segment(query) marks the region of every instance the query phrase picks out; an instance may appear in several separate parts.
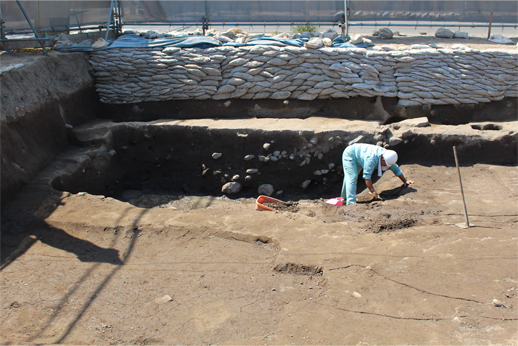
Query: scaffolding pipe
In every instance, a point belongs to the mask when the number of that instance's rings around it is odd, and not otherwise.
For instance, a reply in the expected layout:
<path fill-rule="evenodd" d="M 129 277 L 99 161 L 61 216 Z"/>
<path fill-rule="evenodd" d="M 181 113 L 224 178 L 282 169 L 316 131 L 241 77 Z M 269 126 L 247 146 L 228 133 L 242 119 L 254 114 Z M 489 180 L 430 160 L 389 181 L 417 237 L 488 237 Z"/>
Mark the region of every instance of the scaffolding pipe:
<path fill-rule="evenodd" d="M 6 42 L 27 41 L 48 41 L 51 39 L 49 38 L 23 38 L 19 39 L 0 39 L 0 42 Z"/>
<path fill-rule="evenodd" d="M 5 39 L 5 31 L 3 17 L 2 12 L 0 7 L 0 37 L 1 39 Z"/>
<path fill-rule="evenodd" d="M 31 21 L 30 20 L 23 7 L 19 0 L 16 0 L 19 6 L 27 21 L 35 35 L 37 40 L 38 40 L 43 50 L 43 54 L 47 54 L 44 42 L 43 41 L 39 36 Z"/>
<path fill-rule="evenodd" d="M 430 23 L 426 24 L 416 23 L 399 23 L 389 22 L 385 23 L 375 22 L 349 22 L 348 26 L 379 26 L 383 25 L 395 27 L 395 26 L 412 27 L 482 27 L 487 28 L 489 24 L 485 23 L 476 24 L 474 23 L 469 24 L 457 23 L 446 24 L 444 23 Z M 153 22 L 124 22 L 124 26 L 169 26 L 176 25 L 180 26 L 184 25 L 201 25 L 200 21 L 185 22 L 165 22 L 161 23 Z M 301 24 L 305 26 L 306 22 L 258 22 L 255 24 L 266 26 L 275 26 L 284 25 L 289 26 Z M 244 26 L 243 22 L 239 23 L 227 22 L 215 22 L 211 21 L 211 26 L 235 26 L 239 25 Z M 517 28 L 518 24 L 514 23 L 512 24 L 493 24 L 492 27 Z M 332 21 L 328 22 L 319 22 L 320 25 L 329 25 L 336 26 L 336 22 Z"/>
<path fill-rule="evenodd" d="M 111 23 L 111 21 L 113 14 L 113 10 L 114 0 L 111 0 L 110 12 L 108 20 L 107 28 L 106 33 L 105 40 L 108 41 L 108 37 Z"/>

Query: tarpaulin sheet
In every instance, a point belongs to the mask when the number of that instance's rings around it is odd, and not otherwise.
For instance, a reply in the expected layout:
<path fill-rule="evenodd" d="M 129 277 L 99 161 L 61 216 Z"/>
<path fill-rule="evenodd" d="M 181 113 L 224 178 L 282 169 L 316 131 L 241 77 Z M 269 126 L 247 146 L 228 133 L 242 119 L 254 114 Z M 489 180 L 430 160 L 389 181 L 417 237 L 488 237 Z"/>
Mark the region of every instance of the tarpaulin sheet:
<path fill-rule="evenodd" d="M 309 40 L 304 38 L 298 39 L 284 40 L 266 36 L 259 36 L 261 37 L 252 38 L 246 43 L 229 42 L 224 44 L 226 46 L 232 46 L 239 47 L 237 46 L 258 45 L 264 45 L 285 46 L 289 45 L 292 46 L 303 47 L 304 43 Z"/>
<path fill-rule="evenodd" d="M 93 51 L 117 48 L 146 48 L 161 47 L 198 48 L 207 48 L 219 46 L 233 46 L 237 47 L 241 46 L 254 45 L 294 46 L 301 47 L 309 40 L 305 38 L 286 40 L 265 36 L 261 36 L 252 38 L 246 43 L 240 43 L 232 42 L 223 44 L 215 38 L 210 36 L 187 36 L 153 39 L 148 39 L 132 34 L 129 35 L 124 35 L 115 40 L 107 41 L 111 44 L 107 47 L 99 49 L 94 49 L 90 46 L 79 45 L 69 46 L 56 46 L 54 50 L 65 52 L 80 52 Z M 374 46 L 372 42 L 367 42 L 356 44 L 349 43 L 343 36 L 339 36 L 333 40 L 332 47 L 343 47 L 362 48 Z"/>
<path fill-rule="evenodd" d="M 76 52 L 93 51 L 117 48 L 142 48 L 165 47 L 169 47 L 190 48 L 194 47 L 201 48 L 208 48 L 222 45 L 222 43 L 213 37 L 207 36 L 188 36 L 153 39 L 148 39 L 135 35 L 124 35 L 115 40 L 107 41 L 111 44 L 108 47 L 99 49 L 94 49 L 90 46 L 83 46 L 79 45 L 71 46 L 59 46 L 55 47 L 55 50 L 65 52 Z"/>

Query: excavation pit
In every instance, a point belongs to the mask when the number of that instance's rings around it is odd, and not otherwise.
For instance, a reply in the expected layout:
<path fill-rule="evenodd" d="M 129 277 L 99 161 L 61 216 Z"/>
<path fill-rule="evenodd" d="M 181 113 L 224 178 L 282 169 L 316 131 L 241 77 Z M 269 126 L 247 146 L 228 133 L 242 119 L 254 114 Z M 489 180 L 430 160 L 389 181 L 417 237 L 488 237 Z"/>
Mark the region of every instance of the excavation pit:
<path fill-rule="evenodd" d="M 196 117 L 157 120 L 150 109 L 163 107 L 160 114 L 166 114 L 171 103 L 138 104 L 142 118 L 123 114 L 133 105 L 109 106 L 120 110 L 112 114 L 86 95 L 96 95 L 91 84 L 64 96 L 51 87 L 70 82 L 69 75 L 88 76 L 85 58 L 70 65 L 83 74 L 65 73 L 62 82 L 47 68 L 38 68 L 40 81 L 22 68 L 8 72 L 18 78 L 13 86 L 53 81 L 34 94 L 13 91 L 8 97 L 43 97 L 38 102 L 25 102 L 25 117 L 13 110 L 21 103 L 11 103 L 13 111 L 2 126 L 2 294 L 4 298 L 1 343 L 134 344 L 256 343 L 296 344 L 422 344 L 451 342 L 515 344 L 516 335 L 516 211 L 518 172 L 516 165 L 516 99 L 509 98 L 479 106 L 406 107 L 408 117 L 385 119 L 327 117 L 321 113 L 301 117 L 213 117 L 211 113 L 195 112 Z M 401 187 L 401 181 L 388 171 L 374 185 L 385 201 L 372 201 L 363 185 L 358 185 L 358 205 L 338 207 L 326 204 L 324 196 L 337 197 L 342 185 L 340 162 L 343 149 L 353 141 L 389 146 L 400 154 L 399 162 L 405 175 L 416 182 L 410 187 Z M 298 211 L 261 212 L 254 209 L 261 184 L 273 185 L 273 197 L 297 203 Z M 457 147 L 470 222 L 477 226 L 464 230 L 454 225 L 465 220 L 452 147 Z M 236 176 L 243 188 L 236 194 L 221 193 L 222 187 Z M 405 123 L 406 119 L 427 116 L 430 126 L 419 127 Z M 364 98 L 360 103 L 371 106 L 377 98 Z M 494 308 L 493 299 L 501 301 L 507 308 Z M 280 150 L 277 161 L 265 158 Z M 62 95 L 45 102 L 46 95 Z M 42 110 L 28 109 L 46 103 Z M 192 108 L 210 104 L 197 102 Z"/>
<path fill-rule="evenodd" d="M 177 121 L 163 120 L 151 122 L 115 122 L 100 120 L 75 128 L 68 133 L 77 147 L 76 166 L 53 178 L 51 184 L 54 189 L 74 193 L 84 192 L 114 198 L 143 207 L 169 207 L 196 208 L 213 203 L 228 203 L 231 198 L 257 198 L 265 184 L 271 186 L 270 196 L 294 200 L 335 197 L 340 191 L 343 179 L 341 155 L 348 143 L 356 141 L 386 146 L 399 152 L 399 165 L 409 163 L 453 165 L 452 147 L 457 146 L 462 165 L 477 163 L 492 163 L 508 165 L 516 162 L 516 139 L 513 122 L 487 123 L 460 126 L 430 125 L 423 127 L 407 126 L 405 122 L 383 125 L 370 121 L 335 119 L 312 117 L 307 119 L 189 120 Z M 239 188 L 232 193 L 222 190 L 228 183 L 239 184 Z M 192 196 L 191 201 L 182 200 L 184 196 Z M 366 187 L 360 184 L 360 191 Z M 397 143 L 393 147 L 387 143 Z"/>

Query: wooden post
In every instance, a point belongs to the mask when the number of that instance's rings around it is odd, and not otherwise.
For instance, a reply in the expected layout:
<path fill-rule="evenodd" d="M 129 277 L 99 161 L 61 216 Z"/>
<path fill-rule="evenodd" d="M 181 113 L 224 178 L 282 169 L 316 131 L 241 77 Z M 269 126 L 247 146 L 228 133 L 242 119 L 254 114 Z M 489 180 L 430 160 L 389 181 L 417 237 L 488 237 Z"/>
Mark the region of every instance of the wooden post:
<path fill-rule="evenodd" d="M 491 11 L 490 16 L 490 18 L 488 30 L 488 36 L 487 38 L 489 39 L 491 34 L 491 30 L 493 15 L 493 11 Z"/>
<path fill-rule="evenodd" d="M 465 228 L 466 227 L 470 227 L 468 216 L 463 188 L 462 184 L 460 171 L 458 161 L 456 146 L 453 146 L 454 155 L 455 157 L 455 161 L 458 173 L 460 188 L 463 200 L 464 208 L 465 219 L 466 219 L 465 225 L 464 227 L 459 225 L 457 226 Z"/>

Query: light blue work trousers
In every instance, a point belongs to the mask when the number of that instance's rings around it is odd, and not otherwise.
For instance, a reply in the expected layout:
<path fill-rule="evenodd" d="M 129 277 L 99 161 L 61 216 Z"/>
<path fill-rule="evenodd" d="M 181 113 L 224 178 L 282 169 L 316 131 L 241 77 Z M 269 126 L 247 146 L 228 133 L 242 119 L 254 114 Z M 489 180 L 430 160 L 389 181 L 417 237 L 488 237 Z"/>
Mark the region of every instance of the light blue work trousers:
<path fill-rule="evenodd" d="M 342 188 L 341 193 L 341 198 L 342 196 L 347 204 L 356 204 L 356 199 L 357 183 L 359 171 L 363 168 L 357 164 L 356 160 L 348 155 L 348 151 L 349 147 L 343 152 L 343 161 L 344 179 Z"/>

